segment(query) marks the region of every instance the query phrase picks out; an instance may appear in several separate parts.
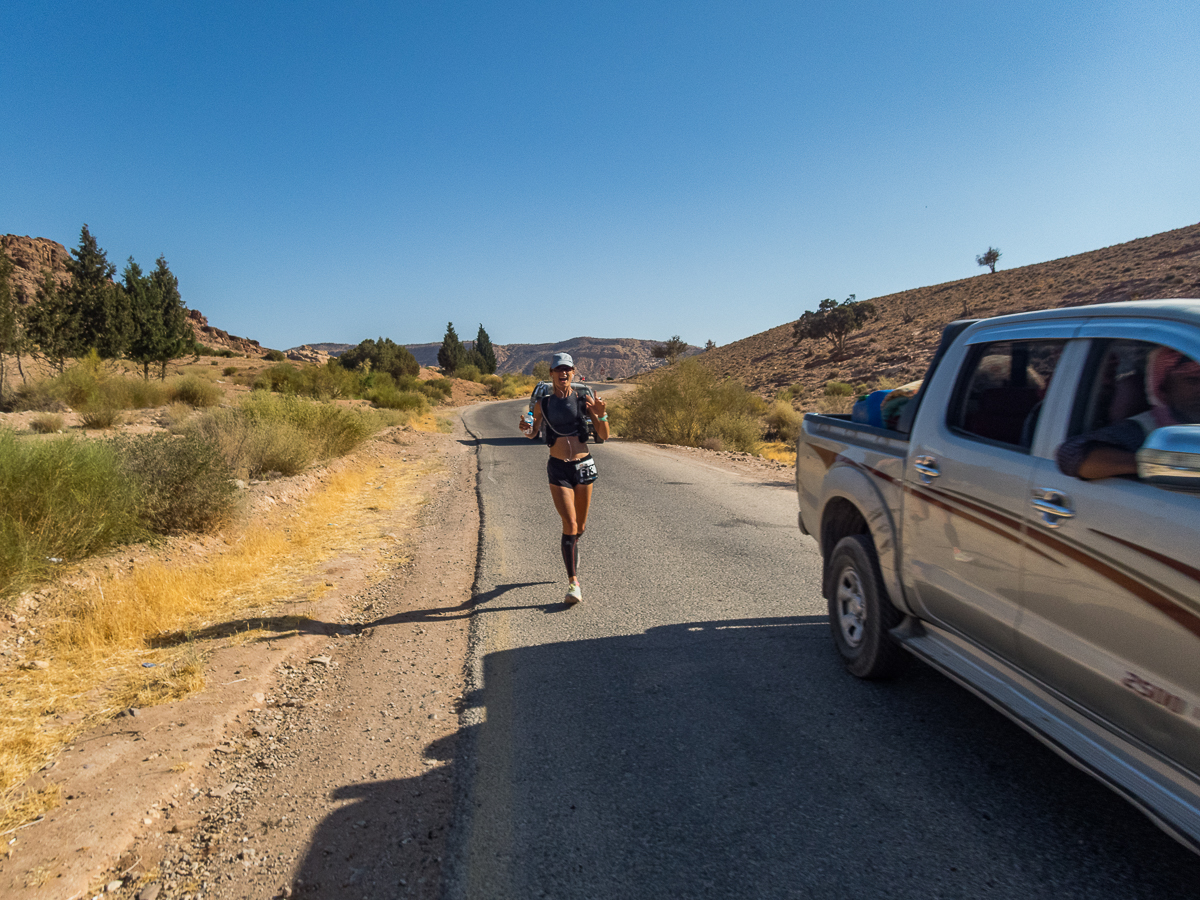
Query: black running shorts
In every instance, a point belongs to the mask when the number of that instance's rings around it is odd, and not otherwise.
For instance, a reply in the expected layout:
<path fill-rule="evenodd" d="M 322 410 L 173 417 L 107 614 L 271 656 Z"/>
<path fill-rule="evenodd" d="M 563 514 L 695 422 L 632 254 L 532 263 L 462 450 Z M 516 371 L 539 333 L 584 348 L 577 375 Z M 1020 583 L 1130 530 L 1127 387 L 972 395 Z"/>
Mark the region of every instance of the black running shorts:
<path fill-rule="evenodd" d="M 569 461 L 548 457 L 547 471 L 550 485 L 572 488 L 593 483 L 597 477 L 595 462 L 590 454 L 580 459 Z"/>

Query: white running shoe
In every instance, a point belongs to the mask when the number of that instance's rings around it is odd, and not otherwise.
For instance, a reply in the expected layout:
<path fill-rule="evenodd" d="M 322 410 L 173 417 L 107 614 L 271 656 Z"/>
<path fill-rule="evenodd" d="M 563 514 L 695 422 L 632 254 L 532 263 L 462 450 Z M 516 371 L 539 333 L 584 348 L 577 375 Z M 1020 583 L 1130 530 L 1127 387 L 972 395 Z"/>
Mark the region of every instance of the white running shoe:
<path fill-rule="evenodd" d="M 568 605 L 573 605 L 582 601 L 582 596 L 580 586 L 576 583 L 570 583 L 563 601 Z"/>

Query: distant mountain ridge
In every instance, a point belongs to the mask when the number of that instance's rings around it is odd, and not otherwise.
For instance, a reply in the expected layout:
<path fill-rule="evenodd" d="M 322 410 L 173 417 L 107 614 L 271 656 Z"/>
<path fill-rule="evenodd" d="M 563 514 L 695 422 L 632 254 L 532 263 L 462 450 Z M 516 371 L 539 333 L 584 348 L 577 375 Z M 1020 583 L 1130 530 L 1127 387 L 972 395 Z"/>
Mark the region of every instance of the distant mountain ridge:
<path fill-rule="evenodd" d="M 554 343 L 494 345 L 498 363 L 497 372 L 501 374 L 512 373 L 531 374 L 538 361 L 549 361 L 554 352 L 568 352 L 574 360 L 577 372 L 589 380 L 603 381 L 609 378 L 619 380 L 663 365 L 665 361 L 654 357 L 653 350 L 662 341 L 622 338 L 611 339 L 587 337 L 576 337 Z M 422 366 L 438 366 L 437 354 L 442 342 L 406 345 Z M 689 347 L 689 353 L 699 352 L 699 348 Z M 474 344 L 468 340 L 465 345 L 469 350 Z"/>

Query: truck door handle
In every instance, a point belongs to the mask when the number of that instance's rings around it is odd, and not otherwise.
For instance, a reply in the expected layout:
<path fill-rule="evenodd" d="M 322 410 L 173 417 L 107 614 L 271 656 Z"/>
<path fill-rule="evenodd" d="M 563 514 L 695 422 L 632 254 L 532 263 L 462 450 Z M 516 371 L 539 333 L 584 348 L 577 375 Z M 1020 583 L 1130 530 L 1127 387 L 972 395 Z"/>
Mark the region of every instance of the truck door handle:
<path fill-rule="evenodd" d="M 925 455 L 921 455 L 914 458 L 914 468 L 919 472 L 922 483 L 927 484 L 931 483 L 933 478 L 937 477 L 940 474 L 935 457 Z"/>
<path fill-rule="evenodd" d="M 1068 497 L 1060 491 L 1050 488 L 1035 488 L 1032 492 L 1032 506 L 1041 513 L 1041 520 L 1047 527 L 1054 528 L 1060 526 L 1063 520 L 1073 517 L 1074 513 Z"/>

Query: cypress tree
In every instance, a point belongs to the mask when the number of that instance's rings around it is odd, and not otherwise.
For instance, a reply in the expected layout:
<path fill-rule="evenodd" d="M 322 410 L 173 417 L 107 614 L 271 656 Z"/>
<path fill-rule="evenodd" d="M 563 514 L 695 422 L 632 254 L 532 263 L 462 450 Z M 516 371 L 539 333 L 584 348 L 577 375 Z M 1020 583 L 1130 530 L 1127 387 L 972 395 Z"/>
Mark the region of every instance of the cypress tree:
<path fill-rule="evenodd" d="M 160 379 L 165 379 L 167 364 L 171 361 L 190 354 L 198 356 L 198 348 L 193 331 L 188 321 L 186 305 L 183 301 L 178 286 L 178 279 L 170 270 L 166 260 L 161 254 L 156 261 L 156 267 L 150 276 L 151 293 L 158 301 L 162 333 L 156 358 L 160 365 Z"/>
<path fill-rule="evenodd" d="M 465 348 L 459 339 L 451 321 L 447 326 L 447 330 L 437 356 L 439 365 L 448 376 L 455 371 L 466 354 Z"/>
<path fill-rule="evenodd" d="M 81 229 L 80 243 L 66 262 L 66 267 L 71 275 L 71 282 L 64 290 L 68 304 L 75 309 L 79 324 L 79 345 L 73 355 L 80 355 L 88 349 L 95 348 L 102 358 L 114 358 L 124 355 L 128 347 L 132 330 L 132 321 L 125 292 L 112 282 L 115 269 L 85 224 Z"/>
<path fill-rule="evenodd" d="M 65 290 L 59 290 L 51 271 L 45 270 L 43 283 L 38 287 L 35 303 L 24 311 L 25 334 L 31 346 L 36 348 L 36 355 L 45 359 L 60 373 L 65 372 L 66 359 L 80 353 L 78 310 L 71 304 Z"/>
<path fill-rule="evenodd" d="M 473 350 L 479 355 L 483 363 L 482 369 L 485 374 L 492 374 L 496 372 L 497 366 L 497 361 L 495 352 L 489 337 L 484 327 L 480 324 Z"/>
<path fill-rule="evenodd" d="M 194 337 L 187 322 L 186 310 L 177 287 L 177 279 L 170 271 L 165 259 L 160 257 L 154 272 L 146 276 L 131 256 L 124 271 L 124 290 L 130 309 L 132 326 L 127 357 L 142 366 L 144 379 L 148 380 L 150 363 L 158 363 L 160 378 L 165 378 L 167 364 L 172 360 L 194 352 Z"/>

